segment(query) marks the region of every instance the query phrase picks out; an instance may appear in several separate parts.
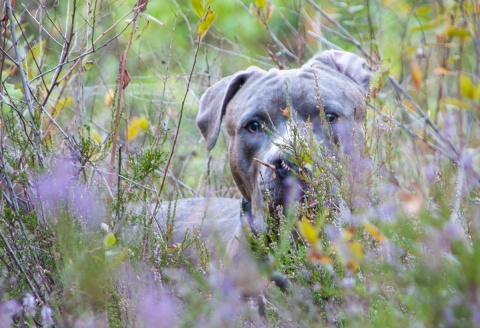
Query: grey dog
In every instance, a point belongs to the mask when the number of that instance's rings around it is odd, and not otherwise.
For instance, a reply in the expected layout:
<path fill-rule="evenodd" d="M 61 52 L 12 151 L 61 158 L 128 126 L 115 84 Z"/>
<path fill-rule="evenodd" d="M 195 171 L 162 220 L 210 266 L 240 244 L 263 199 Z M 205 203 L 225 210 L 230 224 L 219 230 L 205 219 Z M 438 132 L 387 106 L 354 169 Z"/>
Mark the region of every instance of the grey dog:
<path fill-rule="evenodd" d="M 243 197 L 243 201 L 228 199 L 197 199 L 183 200 L 178 203 L 175 229 L 178 236 L 195 227 L 201 231 L 201 238 L 209 239 L 215 231 L 227 247 L 227 252 L 233 252 L 242 238 L 242 224 L 256 230 L 262 223 L 265 211 L 274 209 L 279 205 L 286 206 L 288 198 L 300 184 L 292 183 L 291 166 L 286 164 L 286 159 L 277 142 L 289 138 L 288 115 L 284 115 L 287 108 L 296 122 L 308 122 L 317 141 L 327 148 L 341 139 L 343 148 L 351 148 L 355 142 L 361 144 L 363 124 L 365 113 L 365 98 L 371 75 L 365 60 L 349 52 L 330 50 L 316 55 L 300 68 L 287 70 L 272 69 L 268 71 L 252 67 L 222 79 L 207 89 L 200 102 L 197 124 L 206 141 L 207 149 L 211 150 L 216 144 L 223 121 L 228 133 L 228 145 L 229 163 L 234 180 Z"/>

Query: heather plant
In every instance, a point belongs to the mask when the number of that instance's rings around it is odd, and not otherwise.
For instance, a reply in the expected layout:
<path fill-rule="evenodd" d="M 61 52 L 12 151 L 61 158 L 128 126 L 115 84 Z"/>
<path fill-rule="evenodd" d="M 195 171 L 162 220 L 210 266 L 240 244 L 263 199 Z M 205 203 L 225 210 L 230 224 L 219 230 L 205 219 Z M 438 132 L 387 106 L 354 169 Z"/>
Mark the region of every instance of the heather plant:
<path fill-rule="evenodd" d="M 451 326 L 474 327 L 480 325 L 480 135 L 477 129 L 480 107 L 480 81 L 479 4 L 474 1 L 381 1 L 193 0 L 189 2 L 134 0 L 70 1 L 5 1 L 0 4 L 0 327 L 199 327 L 424 326 Z M 212 256 L 197 230 L 189 229 L 180 243 L 172 242 L 177 199 L 200 196 L 239 197 L 226 164 L 226 140 L 222 134 L 216 148 L 208 154 L 194 124 L 200 96 L 216 80 L 253 64 L 265 69 L 297 67 L 319 50 L 332 48 L 349 50 L 364 56 L 373 70 L 363 128 L 356 131 L 356 144 L 347 145 L 342 139 L 327 149 L 314 139 L 310 122 L 296 123 L 294 110 L 287 108 L 289 138 L 275 138 L 305 190 L 301 202 L 292 194 L 290 206 L 267 213 L 268 229 L 248 235 L 248 247 L 236 258 Z M 170 215 L 165 225 L 158 221 L 158 211 L 167 201 Z M 217 254 L 225 254 L 225 245 L 216 242 Z M 320 106 L 322 89 L 316 94 Z"/>

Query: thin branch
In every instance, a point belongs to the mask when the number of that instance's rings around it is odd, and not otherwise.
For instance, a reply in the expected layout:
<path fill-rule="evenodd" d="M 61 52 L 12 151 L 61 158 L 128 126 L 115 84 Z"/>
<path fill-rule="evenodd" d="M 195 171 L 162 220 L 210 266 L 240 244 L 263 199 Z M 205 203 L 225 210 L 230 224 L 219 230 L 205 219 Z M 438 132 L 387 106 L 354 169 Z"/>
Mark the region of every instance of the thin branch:
<path fill-rule="evenodd" d="M 34 137 L 34 144 L 32 145 L 42 167 L 44 165 L 44 161 L 43 152 L 40 142 L 40 136 L 39 132 L 36 128 L 36 125 L 34 113 L 33 103 L 31 95 L 31 91 L 21 63 L 21 56 L 18 47 L 18 41 L 15 32 L 15 28 L 13 11 L 12 2 L 7 0 L 7 8 L 10 24 L 10 30 L 14 49 L 16 57 L 16 60 L 13 61 L 19 70 L 25 97 L 27 103 L 27 107 L 30 115 L 31 122 L 31 126 Z"/>
<path fill-rule="evenodd" d="M 113 173 L 114 169 L 116 150 L 117 146 L 118 128 L 120 118 L 121 108 L 121 101 L 123 92 L 125 87 L 125 78 L 127 73 L 126 68 L 127 57 L 133 41 L 133 37 L 135 33 L 136 28 L 136 22 L 139 12 L 140 14 L 139 8 L 135 8 L 134 16 L 130 25 L 131 27 L 130 35 L 125 49 L 120 60 L 119 67 L 119 72 L 118 91 L 117 91 L 115 108 L 116 108 L 115 116 L 113 124 L 113 128 L 112 145 L 110 159 L 110 169 Z M 108 179 L 109 183 L 108 184 L 111 189 L 112 183 L 112 174 Z"/>
<path fill-rule="evenodd" d="M 61 53 L 59 63 L 64 63 L 68 56 L 72 38 L 74 34 L 74 29 L 75 15 L 77 7 L 76 0 L 73 0 L 73 9 L 71 15 L 71 20 L 70 29 L 67 36 L 65 38 Z M 63 68 L 63 65 L 58 65 L 53 76 L 49 87 L 46 94 L 44 101 L 43 99 L 42 107 L 44 107 L 52 93 L 53 90 L 57 85 L 60 74 Z M 65 26 L 69 26 L 68 19 L 68 14 L 67 16 Z"/>

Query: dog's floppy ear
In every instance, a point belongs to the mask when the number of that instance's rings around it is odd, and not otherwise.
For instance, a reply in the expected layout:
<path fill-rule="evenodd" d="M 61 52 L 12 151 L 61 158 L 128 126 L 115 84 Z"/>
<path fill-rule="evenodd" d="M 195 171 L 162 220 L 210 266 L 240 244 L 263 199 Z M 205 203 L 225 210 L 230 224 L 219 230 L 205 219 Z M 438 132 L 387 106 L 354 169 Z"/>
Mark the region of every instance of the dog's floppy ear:
<path fill-rule="evenodd" d="M 200 103 L 199 112 L 197 116 L 196 122 L 207 143 L 207 149 L 210 151 L 215 145 L 219 134 L 222 121 L 224 115 L 228 104 L 233 98 L 244 84 L 255 74 L 263 71 L 256 67 L 250 67 L 248 70 L 240 71 L 233 75 L 222 79 L 207 89 L 201 98 Z"/>
<path fill-rule="evenodd" d="M 306 63 L 303 67 L 310 67 L 315 68 L 324 65 L 328 66 L 338 71 L 353 80 L 356 84 L 360 86 L 364 94 L 367 92 L 370 79 L 372 74 L 367 63 L 364 59 L 353 53 L 335 50 L 323 51 L 321 54 L 315 56 Z"/>

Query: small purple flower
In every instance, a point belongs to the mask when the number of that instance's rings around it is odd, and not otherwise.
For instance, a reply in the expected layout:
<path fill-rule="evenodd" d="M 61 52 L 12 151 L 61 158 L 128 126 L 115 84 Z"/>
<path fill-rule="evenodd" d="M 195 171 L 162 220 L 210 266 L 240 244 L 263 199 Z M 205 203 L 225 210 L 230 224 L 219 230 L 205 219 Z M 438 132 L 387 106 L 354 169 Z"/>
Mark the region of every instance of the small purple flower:
<path fill-rule="evenodd" d="M 450 221 L 444 225 L 444 235 L 447 236 L 450 241 L 454 241 L 463 240 L 465 237 L 464 231 L 459 222 L 454 221 Z"/>
<path fill-rule="evenodd" d="M 47 306 L 43 306 L 40 313 L 42 321 L 42 325 L 45 327 L 49 327 L 53 325 L 54 324 L 52 316 L 52 312 L 51 308 Z"/>
<path fill-rule="evenodd" d="M 390 200 L 385 201 L 387 202 L 381 204 L 377 209 L 377 214 L 379 218 L 386 222 L 392 222 L 396 217 L 397 212 L 397 208 L 394 203 Z"/>
<path fill-rule="evenodd" d="M 173 297 L 165 292 L 161 292 L 157 290 L 148 290 L 137 303 L 137 308 L 144 327 L 147 328 L 167 328 L 179 326 L 179 315 L 180 309 Z"/>
<path fill-rule="evenodd" d="M 437 181 L 438 176 L 439 172 L 437 164 L 435 161 L 434 161 L 425 166 L 424 169 L 424 173 L 426 178 L 429 183 L 433 183 Z"/>
<path fill-rule="evenodd" d="M 39 198 L 44 205 L 46 210 L 50 212 L 57 210 L 63 206 L 72 211 L 76 215 L 87 223 L 92 226 L 98 226 L 104 214 L 104 209 L 96 195 L 84 185 L 80 184 L 77 180 L 75 172 L 75 166 L 71 163 L 67 161 L 59 161 L 50 173 L 44 175 L 37 179 L 36 183 L 36 187 Z"/>
<path fill-rule="evenodd" d="M 451 113 L 446 113 L 446 114 L 443 121 L 444 123 L 443 131 L 440 132 L 443 136 L 445 139 L 450 140 L 455 136 L 457 135 L 456 126 L 457 126 L 455 116 Z"/>
<path fill-rule="evenodd" d="M 480 327 L 480 301 L 479 303 L 478 298 L 477 296 L 477 301 L 475 302 L 471 305 L 472 321 L 473 325 L 478 327 L 479 325 Z M 480 296 L 480 295 L 476 295 L 479 296 Z"/>
<path fill-rule="evenodd" d="M 14 316 L 18 314 L 21 309 L 20 303 L 15 300 L 5 300 L 7 301 L 0 302 L 0 327 L 11 327 L 13 323 L 13 320 Z"/>
<path fill-rule="evenodd" d="M 25 311 L 25 315 L 28 317 L 32 317 L 35 315 L 36 309 L 36 303 L 35 298 L 32 294 L 28 293 L 27 293 L 23 299 L 23 310 Z"/>
<path fill-rule="evenodd" d="M 349 289 L 354 287 L 356 282 L 354 278 L 352 277 L 346 277 L 342 280 L 341 284 L 343 287 Z"/>

